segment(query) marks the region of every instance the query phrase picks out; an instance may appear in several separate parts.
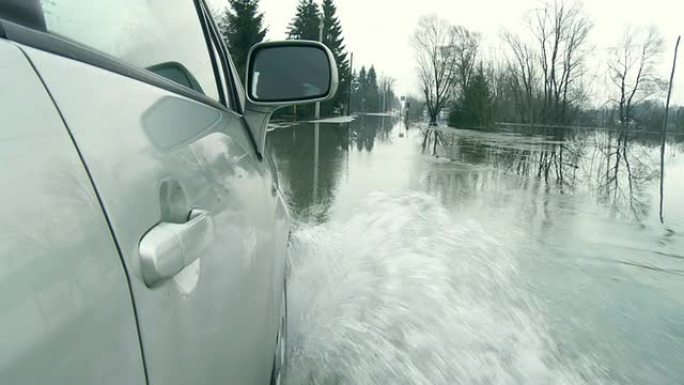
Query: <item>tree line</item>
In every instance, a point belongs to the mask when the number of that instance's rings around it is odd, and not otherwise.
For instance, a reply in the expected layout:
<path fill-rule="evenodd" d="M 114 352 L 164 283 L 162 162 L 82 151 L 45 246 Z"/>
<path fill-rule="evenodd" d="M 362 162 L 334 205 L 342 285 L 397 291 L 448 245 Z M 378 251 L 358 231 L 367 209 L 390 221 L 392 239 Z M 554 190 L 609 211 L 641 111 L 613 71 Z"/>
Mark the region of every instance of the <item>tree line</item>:
<path fill-rule="evenodd" d="M 350 56 L 345 46 L 341 24 L 334 0 L 322 0 L 320 5 L 313 0 L 299 0 L 293 18 L 287 29 L 288 39 L 303 40 L 321 40 L 332 52 L 337 62 L 339 78 L 339 89 L 333 100 L 321 104 L 321 115 L 327 116 L 360 112 L 383 112 L 397 107 L 399 101 L 394 94 L 392 79 L 378 76 L 375 67 L 371 65 L 368 69 L 363 65 L 359 72 L 351 70 Z M 264 15 L 259 9 L 259 0 L 228 0 L 228 5 L 218 18 L 219 24 L 224 40 L 230 51 L 234 63 L 240 76 L 244 79 L 247 54 L 250 48 L 265 38 L 268 29 L 264 25 Z M 313 114 L 313 106 L 295 106 L 291 110 L 280 111 L 280 116 L 294 113 L 302 118 L 310 118 Z"/>
<path fill-rule="evenodd" d="M 495 58 L 487 57 L 480 49 L 481 35 L 464 27 L 452 25 L 436 16 L 425 16 L 421 18 L 411 41 L 416 53 L 422 95 L 431 125 L 435 125 L 440 115 L 448 111 L 448 124 L 458 127 L 486 127 L 498 122 L 567 126 L 576 124 L 618 127 L 622 129 L 659 128 L 663 121 L 664 107 L 662 99 L 667 84 L 658 73 L 664 50 L 664 41 L 655 27 L 627 28 L 615 45 L 608 49 L 605 63 L 590 62 L 594 48 L 590 40 L 593 24 L 579 0 L 550 0 L 528 13 L 525 19 L 526 29 L 520 33 L 505 32 L 500 37 L 503 57 Z M 597 96 L 592 94 L 591 85 L 598 81 L 591 68 L 603 68 L 609 82 L 606 90 L 607 100 L 597 100 Z M 684 129 L 684 109 L 674 108 L 671 128 Z"/>
<path fill-rule="evenodd" d="M 365 66 L 362 66 L 359 72 L 354 71 L 352 74 L 352 98 L 351 107 L 353 111 L 363 113 L 370 113 L 387 112 L 400 107 L 400 102 L 393 90 L 394 79 L 387 77 L 379 77 L 373 65 L 367 71 Z"/>

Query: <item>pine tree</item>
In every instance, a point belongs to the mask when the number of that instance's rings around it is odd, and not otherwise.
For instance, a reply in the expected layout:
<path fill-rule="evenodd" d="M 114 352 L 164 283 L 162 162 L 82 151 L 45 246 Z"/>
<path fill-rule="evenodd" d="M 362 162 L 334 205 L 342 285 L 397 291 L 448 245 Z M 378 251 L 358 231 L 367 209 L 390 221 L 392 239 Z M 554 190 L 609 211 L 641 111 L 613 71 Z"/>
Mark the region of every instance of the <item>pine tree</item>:
<path fill-rule="evenodd" d="M 356 70 L 352 70 L 351 79 L 350 78 L 351 86 L 351 96 L 349 99 L 350 104 L 348 113 L 351 113 L 356 111 L 360 111 L 359 100 L 359 74 Z"/>
<path fill-rule="evenodd" d="M 346 104 L 348 99 L 349 85 L 350 80 L 349 71 L 349 65 L 342 35 L 342 29 L 340 21 L 337 15 L 337 9 L 333 0 L 323 0 L 322 6 L 323 30 L 323 43 L 330 49 L 334 56 L 338 67 L 339 87 L 336 97 L 330 102 L 323 104 L 322 108 L 325 113 L 329 114 L 337 110 L 342 110 Z"/>
<path fill-rule="evenodd" d="M 313 0 L 300 0 L 297 7 L 296 14 L 288 29 L 288 36 L 290 39 L 305 40 L 318 40 L 319 34 L 319 28 L 321 17 L 318 6 Z"/>
<path fill-rule="evenodd" d="M 359 73 L 358 80 L 358 87 L 357 94 L 354 100 L 358 100 L 359 106 L 359 112 L 367 112 L 367 88 L 368 90 L 367 83 L 367 72 L 365 66 L 362 67 Z"/>
<path fill-rule="evenodd" d="M 263 28 L 263 13 L 258 13 L 259 0 L 229 0 L 229 5 L 224 12 L 220 27 L 224 40 L 230 51 L 234 63 L 240 76 L 244 77 L 247 57 L 250 49 L 253 45 L 263 41 L 268 29 Z"/>
<path fill-rule="evenodd" d="M 297 7 L 295 16 L 288 28 L 288 38 L 298 40 L 318 40 L 319 36 L 319 29 L 321 16 L 318 5 L 312 0 L 299 0 Z M 314 109 L 312 105 L 295 106 L 300 119 L 305 119 L 313 116 Z"/>
<path fill-rule="evenodd" d="M 378 85 L 377 80 L 377 75 L 374 66 L 372 66 L 368 71 L 366 82 L 366 97 L 368 109 L 369 112 L 377 112 L 381 109 L 380 105 L 381 103 L 379 98 L 380 94 Z"/>
<path fill-rule="evenodd" d="M 456 127 L 486 127 L 492 124 L 494 113 L 494 102 L 491 93 L 489 83 L 481 65 L 478 70 L 472 77 L 466 88 L 463 96 L 453 104 L 448 119 L 449 125 Z"/>

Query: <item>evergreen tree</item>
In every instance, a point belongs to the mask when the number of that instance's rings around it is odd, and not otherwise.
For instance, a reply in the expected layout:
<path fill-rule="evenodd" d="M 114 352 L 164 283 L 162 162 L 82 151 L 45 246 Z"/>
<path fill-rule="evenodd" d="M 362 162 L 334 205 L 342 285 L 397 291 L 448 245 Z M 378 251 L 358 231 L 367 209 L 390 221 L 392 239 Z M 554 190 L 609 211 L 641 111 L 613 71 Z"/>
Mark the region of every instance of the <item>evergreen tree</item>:
<path fill-rule="evenodd" d="M 377 81 L 377 75 L 374 66 L 372 66 L 368 71 L 366 82 L 366 96 L 368 112 L 379 112 L 381 109 L 381 102 L 379 89 Z"/>
<path fill-rule="evenodd" d="M 322 41 L 332 52 L 338 67 L 339 84 L 338 91 L 334 99 L 321 105 L 321 111 L 323 115 L 330 115 L 337 112 L 342 112 L 348 101 L 350 80 L 349 71 L 349 65 L 342 35 L 341 23 L 337 15 L 337 10 L 333 0 L 324 0 L 320 9 L 314 0 L 300 0 L 297 7 L 296 14 L 288 29 L 288 37 L 291 39 L 318 40 L 321 21 L 323 22 Z"/>
<path fill-rule="evenodd" d="M 247 57 L 249 50 L 253 45 L 263 41 L 267 31 L 263 26 L 263 19 L 264 15 L 258 11 L 259 4 L 259 0 L 229 0 L 230 7 L 227 7 L 221 20 L 220 27 L 223 38 L 230 51 L 234 63 L 240 76 L 244 78 L 246 69 L 245 69 Z"/>
<path fill-rule="evenodd" d="M 680 131 L 684 131 L 684 107 L 680 106 L 675 113 L 675 117 L 674 122 L 675 120 L 675 128 Z"/>
<path fill-rule="evenodd" d="M 449 125 L 457 127 L 486 127 L 492 124 L 494 113 L 494 104 L 488 81 L 484 73 L 482 66 L 479 69 L 473 76 L 468 84 L 462 97 L 453 105 L 448 118 Z"/>
<path fill-rule="evenodd" d="M 318 6 L 313 0 L 300 0 L 297 6 L 296 14 L 288 29 L 288 36 L 290 39 L 303 40 L 318 40 L 319 34 L 319 28 L 321 17 Z"/>
<path fill-rule="evenodd" d="M 360 99 L 359 94 L 360 84 L 359 79 L 360 81 L 359 73 L 355 70 L 353 70 L 350 81 L 351 81 L 351 93 L 350 104 L 351 102 L 350 109 L 349 113 L 356 112 L 360 112 Z"/>
<path fill-rule="evenodd" d="M 322 6 L 323 30 L 323 43 L 330 49 L 334 56 L 338 67 L 339 83 L 339 88 L 336 97 L 331 101 L 322 105 L 322 109 L 324 113 L 329 114 L 337 110 L 341 111 L 346 105 L 348 100 L 349 84 L 351 80 L 349 74 L 349 65 L 342 35 L 342 30 L 340 21 L 337 15 L 337 9 L 333 0 L 323 0 Z"/>
<path fill-rule="evenodd" d="M 319 36 L 319 29 L 321 16 L 318 5 L 312 0 L 299 0 L 297 7 L 295 16 L 289 26 L 287 31 L 289 39 L 300 40 L 318 40 Z M 314 105 L 299 105 L 294 107 L 300 119 L 307 119 L 313 117 L 314 113 Z"/>
<path fill-rule="evenodd" d="M 367 112 L 367 73 L 365 67 L 366 66 L 362 66 L 358 76 L 358 87 L 356 91 L 354 98 L 358 103 L 358 112 Z"/>

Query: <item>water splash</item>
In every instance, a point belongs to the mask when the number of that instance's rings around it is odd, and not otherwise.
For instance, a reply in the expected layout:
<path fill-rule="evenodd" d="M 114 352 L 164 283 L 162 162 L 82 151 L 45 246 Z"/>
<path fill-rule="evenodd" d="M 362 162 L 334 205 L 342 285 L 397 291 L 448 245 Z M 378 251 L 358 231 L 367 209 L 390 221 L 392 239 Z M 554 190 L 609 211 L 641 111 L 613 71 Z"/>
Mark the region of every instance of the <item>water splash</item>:
<path fill-rule="evenodd" d="M 466 218 L 455 219 L 432 197 L 416 193 L 373 193 L 343 219 L 337 219 L 323 225 L 303 228 L 296 232 L 290 252 L 289 299 L 289 359 L 286 384 L 580 384 L 600 382 L 585 363 L 563 357 L 553 343 L 531 298 L 519 287 L 516 263 L 517 245 L 524 243 L 509 231 L 505 234 Z"/>

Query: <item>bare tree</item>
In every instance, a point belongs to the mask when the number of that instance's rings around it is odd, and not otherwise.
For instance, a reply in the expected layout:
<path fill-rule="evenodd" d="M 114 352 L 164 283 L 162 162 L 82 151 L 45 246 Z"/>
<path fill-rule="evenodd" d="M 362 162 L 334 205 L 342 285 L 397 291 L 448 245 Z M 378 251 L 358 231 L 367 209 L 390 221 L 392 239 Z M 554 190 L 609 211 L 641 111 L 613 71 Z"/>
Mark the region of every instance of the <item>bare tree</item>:
<path fill-rule="evenodd" d="M 389 99 L 394 95 L 393 92 L 394 86 L 396 82 L 396 79 L 384 75 L 380 77 L 379 85 L 380 91 L 383 94 L 382 99 L 382 111 L 385 112 L 391 110 L 393 107 L 393 100 Z"/>
<path fill-rule="evenodd" d="M 437 118 L 442 109 L 452 101 L 457 91 L 457 85 L 467 84 L 475 64 L 475 58 L 479 41 L 479 36 L 468 31 L 462 27 L 455 27 L 434 15 L 425 16 L 420 19 L 412 40 L 412 45 L 415 49 L 418 68 L 418 73 L 430 117 L 430 126 L 437 126 Z"/>
<path fill-rule="evenodd" d="M 536 101 L 538 90 L 538 82 L 539 76 L 537 66 L 536 55 L 531 47 L 523 42 L 518 36 L 507 33 L 502 37 L 510 47 L 511 53 L 507 63 L 507 76 L 508 88 L 512 94 L 516 110 L 519 116 L 520 123 L 536 123 L 538 114 L 537 111 Z"/>
<path fill-rule="evenodd" d="M 635 127 L 637 106 L 647 104 L 643 103 L 662 89 L 662 82 L 656 75 L 656 66 L 664 47 L 663 42 L 655 28 L 642 29 L 627 28 L 616 47 L 610 49 L 610 58 L 608 64 L 609 76 L 616 88 L 615 92 L 616 96 L 609 101 L 617 106 L 619 130 L 616 136 L 611 130 L 607 132 L 606 140 L 602 150 L 605 155 L 605 181 L 602 187 L 607 197 L 611 195 L 613 200 L 618 200 L 620 195 L 628 196 L 630 205 L 636 216 L 637 208 L 642 205 L 636 194 L 641 188 L 637 183 L 640 170 L 644 169 L 642 160 L 643 156 L 633 156 L 630 144 L 630 130 Z M 627 178 L 619 178 L 622 173 L 626 174 Z"/>
<path fill-rule="evenodd" d="M 611 56 L 608 66 L 611 79 L 617 88 L 617 98 L 611 99 L 618 107 L 620 126 L 622 130 L 627 129 L 634 120 L 633 107 L 662 90 L 662 81 L 656 74 L 656 66 L 664 48 L 664 43 L 655 27 L 644 29 L 627 28 L 624 33 L 618 45 L 610 51 Z"/>
<path fill-rule="evenodd" d="M 455 26 L 452 31 L 455 35 L 454 44 L 452 48 L 456 57 L 455 61 L 457 81 L 460 93 L 463 94 L 468 88 L 470 81 L 475 69 L 480 41 L 480 35 L 469 30 L 461 26 Z"/>
<path fill-rule="evenodd" d="M 485 76 L 488 80 L 490 84 L 491 100 L 493 108 L 493 113 L 492 120 L 495 121 L 501 117 L 503 117 L 503 121 L 511 122 L 513 120 L 507 118 L 513 111 L 510 107 L 511 96 L 508 90 L 508 75 L 507 71 L 508 65 L 506 61 L 502 59 L 495 58 L 488 61 L 485 65 Z"/>
<path fill-rule="evenodd" d="M 543 84 L 542 121 L 546 123 L 568 123 L 572 119 L 574 105 L 582 99 L 583 94 L 577 83 L 584 73 L 584 62 L 589 51 L 588 35 L 593 25 L 583 10 L 581 3 L 570 0 L 555 0 L 547 2 L 542 8 L 535 10 L 528 20 L 539 50 L 539 59 Z"/>

